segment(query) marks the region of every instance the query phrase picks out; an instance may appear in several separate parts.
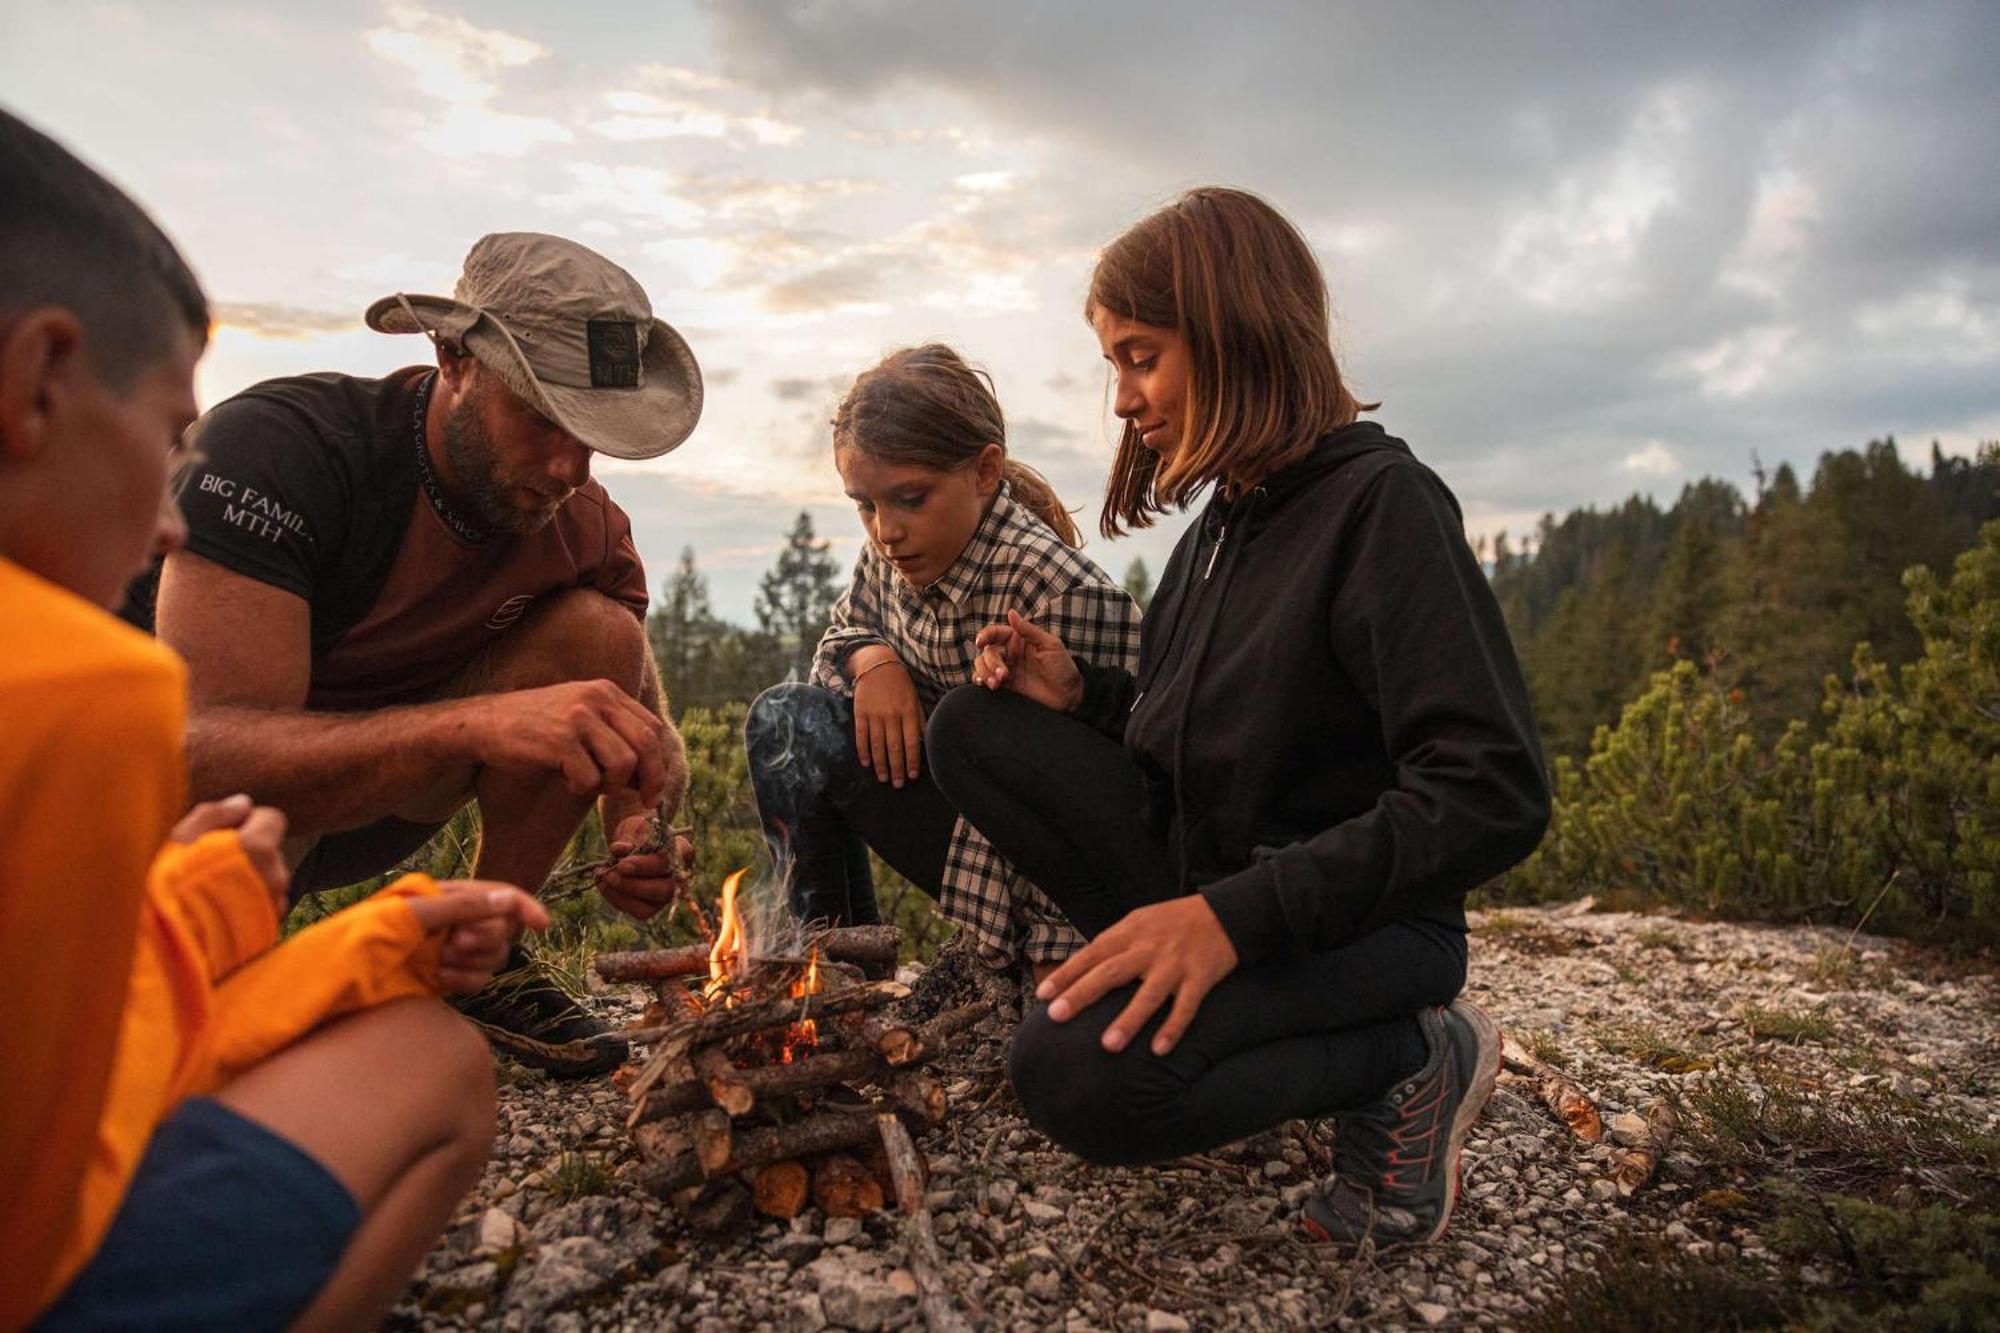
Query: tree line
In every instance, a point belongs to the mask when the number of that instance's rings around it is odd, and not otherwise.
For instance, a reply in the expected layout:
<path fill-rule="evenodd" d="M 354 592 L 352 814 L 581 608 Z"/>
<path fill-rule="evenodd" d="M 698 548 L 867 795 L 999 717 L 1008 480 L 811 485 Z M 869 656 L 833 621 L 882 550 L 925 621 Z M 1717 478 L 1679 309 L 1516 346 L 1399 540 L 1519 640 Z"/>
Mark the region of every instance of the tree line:
<path fill-rule="evenodd" d="M 1479 550 L 1519 651 L 1551 762 L 1557 809 L 1549 837 L 1531 860 L 1485 890 L 1487 901 L 1529 901 L 1590 893 L 1727 915 L 1822 921 L 1976 941 L 2000 940 L 2000 444 L 1984 444 L 1973 458 L 1947 458 L 1933 446 L 1927 472 L 1907 467 L 1892 439 L 1822 455 L 1805 485 L 1789 465 L 1757 474 L 1751 495 L 1714 478 L 1688 484 L 1669 508 L 1638 495 L 1614 507 L 1547 515 L 1520 548 L 1503 534 Z M 710 864 L 743 864 L 758 841 L 741 756 L 742 705 L 773 682 L 803 676 L 846 576 L 801 512 L 758 588 L 752 627 L 718 618 L 691 549 L 666 579 L 648 628 L 697 773 L 688 812 Z M 931 929 L 921 898 L 893 894 L 896 918 Z M 1151 598 L 1151 573 L 1135 559 L 1123 581 L 1142 605 Z"/>
<path fill-rule="evenodd" d="M 1945 457 L 1933 445 L 1928 476 L 1905 465 L 1892 438 L 1823 455 L 1805 487 L 1789 464 L 1756 475 L 1756 491 L 1748 498 L 1727 482 L 1707 478 L 1687 485 L 1669 509 L 1638 495 L 1611 509 L 1580 508 L 1559 519 L 1544 515 L 1526 551 L 1516 550 L 1503 532 L 1482 555 L 1517 647 L 1549 754 L 1582 757 L 1598 727 L 1616 722 L 1622 707 L 1645 690 L 1653 673 L 1683 659 L 1743 694 L 1758 738 L 1772 740 L 1792 718 L 1816 718 L 1824 679 L 1844 669 L 1855 644 L 1863 641 L 1892 670 L 1916 658 L 1921 639 L 1905 612 L 1902 575 L 1914 565 L 1945 571 L 1986 522 L 2000 517 L 2000 444 L 1985 444 L 1973 459 Z"/>

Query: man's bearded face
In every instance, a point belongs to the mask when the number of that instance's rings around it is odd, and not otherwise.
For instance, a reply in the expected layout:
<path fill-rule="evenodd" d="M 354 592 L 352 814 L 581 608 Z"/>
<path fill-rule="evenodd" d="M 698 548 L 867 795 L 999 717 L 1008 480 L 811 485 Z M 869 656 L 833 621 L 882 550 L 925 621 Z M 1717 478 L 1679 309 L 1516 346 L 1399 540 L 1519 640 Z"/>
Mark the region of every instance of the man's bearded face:
<path fill-rule="evenodd" d="M 589 451 L 479 367 L 472 370 L 473 381 L 444 419 L 444 449 L 455 497 L 468 505 L 480 521 L 493 530 L 528 536 L 547 526 L 572 492 L 588 478 Z"/>

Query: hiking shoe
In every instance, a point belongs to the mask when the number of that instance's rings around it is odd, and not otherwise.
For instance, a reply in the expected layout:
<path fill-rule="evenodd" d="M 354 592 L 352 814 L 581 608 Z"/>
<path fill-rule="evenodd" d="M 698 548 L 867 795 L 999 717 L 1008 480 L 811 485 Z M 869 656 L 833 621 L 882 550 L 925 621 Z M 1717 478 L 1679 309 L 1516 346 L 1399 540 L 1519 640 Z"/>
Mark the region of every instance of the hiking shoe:
<path fill-rule="evenodd" d="M 629 1058 L 629 1045 L 604 1022 L 591 1014 L 517 947 L 509 954 L 508 967 L 481 991 L 452 999 L 452 1006 L 480 1028 L 494 1050 L 556 1077 L 582 1077 L 610 1072 Z"/>
<path fill-rule="evenodd" d="M 1317 1240 L 1350 1245 L 1372 1238 L 1378 1246 L 1435 1240 L 1444 1232 L 1458 1192 L 1460 1151 L 1466 1136 L 1494 1089 L 1500 1065 L 1500 1033 L 1493 1021 L 1474 1004 L 1462 999 L 1447 1008 L 1426 1009 L 1417 1016 L 1430 1052 L 1427 1064 L 1372 1105 L 1339 1116 L 1334 1150 L 1335 1176 L 1328 1185 L 1307 1199 L 1300 1226 Z"/>

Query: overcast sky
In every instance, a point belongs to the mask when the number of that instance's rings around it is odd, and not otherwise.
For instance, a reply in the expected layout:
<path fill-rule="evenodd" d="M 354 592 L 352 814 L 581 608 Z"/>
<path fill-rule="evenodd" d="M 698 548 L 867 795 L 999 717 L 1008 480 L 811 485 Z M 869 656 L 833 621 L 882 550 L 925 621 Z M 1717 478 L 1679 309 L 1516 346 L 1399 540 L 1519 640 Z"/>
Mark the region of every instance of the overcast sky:
<path fill-rule="evenodd" d="M 666 459 L 598 469 L 629 512 L 656 584 L 683 544 L 694 545 L 724 614 L 748 620 L 754 582 L 801 505 L 850 561 L 860 532 L 831 467 L 827 417 L 850 378 L 891 347 L 938 337 L 994 372 L 1017 455 L 1045 469 L 1092 529 L 1112 440 L 1102 365 L 1078 310 L 1095 249 L 1180 188 L 1219 181 L 1261 191 L 1302 226 L 1328 268 L 1344 368 L 1381 417 L 1455 488 L 1474 534 L 1529 528 L 1537 514 L 1651 491 L 1665 502 L 1704 473 L 1747 483 L 1753 456 L 1809 467 L 1819 452 L 1894 433 L 1912 458 L 2000 437 L 2000 4 L 1373 4 L 743 2 L 698 6 L 619 0 L 557 7 L 517 0 L 106 4 L 0 0 L 0 98 L 111 174 L 154 210 L 192 259 L 220 312 L 200 386 L 206 403 L 266 376 L 327 368 L 372 374 L 420 359 L 420 343 L 363 331 L 359 311 L 387 291 L 449 292 L 467 246 L 487 230 L 535 229 L 575 236 L 632 269 L 703 362 L 709 399 L 697 434 Z M 1179 524 L 1090 553 L 1117 575 L 1138 552 L 1157 569 Z"/>

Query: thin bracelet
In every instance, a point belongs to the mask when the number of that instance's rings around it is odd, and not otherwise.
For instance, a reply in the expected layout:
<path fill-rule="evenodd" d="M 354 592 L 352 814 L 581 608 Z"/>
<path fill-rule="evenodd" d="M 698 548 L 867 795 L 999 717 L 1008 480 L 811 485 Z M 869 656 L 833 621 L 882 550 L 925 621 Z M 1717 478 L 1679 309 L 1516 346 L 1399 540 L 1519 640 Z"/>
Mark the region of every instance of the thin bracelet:
<path fill-rule="evenodd" d="M 900 664 L 899 658 L 893 656 L 886 659 L 882 659 L 864 668 L 850 677 L 850 688 L 857 686 L 866 675 L 884 666 L 892 664 Z"/>

